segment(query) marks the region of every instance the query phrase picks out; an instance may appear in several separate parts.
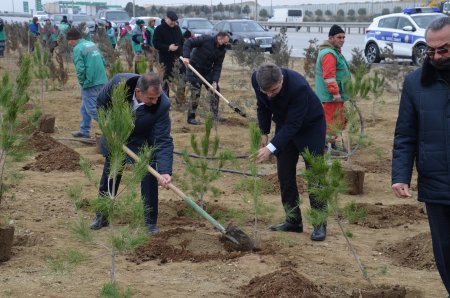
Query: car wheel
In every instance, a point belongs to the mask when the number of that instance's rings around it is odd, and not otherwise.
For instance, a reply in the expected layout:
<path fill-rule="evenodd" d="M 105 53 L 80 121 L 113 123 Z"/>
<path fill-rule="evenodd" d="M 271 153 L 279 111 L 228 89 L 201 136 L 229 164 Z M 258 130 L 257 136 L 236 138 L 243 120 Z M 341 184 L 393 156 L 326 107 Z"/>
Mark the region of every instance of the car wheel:
<path fill-rule="evenodd" d="M 366 46 L 365 53 L 366 59 L 369 64 L 375 63 L 379 63 L 381 61 L 380 52 L 378 46 L 374 43 L 370 43 Z"/>
<path fill-rule="evenodd" d="M 416 66 L 422 66 L 424 60 L 426 56 L 426 46 L 422 44 L 417 46 L 413 49 L 413 61 Z"/>

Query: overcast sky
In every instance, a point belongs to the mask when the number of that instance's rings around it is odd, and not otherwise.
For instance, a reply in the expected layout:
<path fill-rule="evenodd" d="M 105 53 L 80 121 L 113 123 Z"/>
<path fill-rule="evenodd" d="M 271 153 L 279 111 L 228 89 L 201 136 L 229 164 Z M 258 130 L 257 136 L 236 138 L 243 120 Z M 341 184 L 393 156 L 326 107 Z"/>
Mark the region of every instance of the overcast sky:
<path fill-rule="evenodd" d="M 359 2 L 372 2 L 369 0 L 355 0 L 351 1 L 347 0 L 334 0 L 330 2 L 330 0 L 258 0 L 258 4 L 263 6 L 278 5 L 291 5 L 313 3 L 330 3 Z M 23 12 L 23 0 L 0 0 L 1 4 L 0 9 L 2 11 L 13 11 L 13 5 L 14 7 L 14 11 L 19 12 Z M 158 3 L 158 5 L 172 5 L 193 4 L 192 1 L 186 0 L 160 0 L 156 1 L 146 0 L 135 0 L 135 4 L 141 5 L 148 4 Z M 239 4 L 242 0 L 196 0 L 194 4 L 201 5 L 217 5 L 221 2 L 223 4 Z M 111 5 L 120 5 L 125 6 L 128 2 L 132 2 L 132 0 L 89 0 L 92 1 L 106 2 Z M 29 8 L 35 10 L 35 0 L 28 0 Z M 375 2 L 393 2 L 388 0 L 375 0 Z M 55 2 L 52 0 L 42 0 L 42 3 Z"/>

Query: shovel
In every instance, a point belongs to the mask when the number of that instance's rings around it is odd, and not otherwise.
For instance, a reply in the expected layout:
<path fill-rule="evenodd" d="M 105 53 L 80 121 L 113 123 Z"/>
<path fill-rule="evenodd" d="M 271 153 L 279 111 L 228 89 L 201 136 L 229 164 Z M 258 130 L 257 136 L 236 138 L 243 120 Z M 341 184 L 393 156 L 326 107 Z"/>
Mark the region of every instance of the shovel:
<path fill-rule="evenodd" d="M 218 91 L 195 69 L 191 64 L 187 64 L 188 68 L 198 76 L 203 82 L 206 85 L 210 88 L 210 90 L 216 94 L 223 100 L 227 103 L 227 105 L 237 113 L 243 117 L 246 117 L 246 113 L 243 111 L 237 106 L 229 101 Z M 183 57 L 180 56 L 180 58 L 183 62 Z"/>
<path fill-rule="evenodd" d="M 168 187 L 184 200 L 198 213 L 203 217 L 209 221 L 222 235 L 222 239 L 226 244 L 226 246 L 234 250 L 239 251 L 250 251 L 254 249 L 254 244 L 250 237 L 246 235 L 243 231 L 233 225 L 229 225 L 226 229 L 218 222 L 204 210 L 199 206 L 190 198 L 181 191 L 181 190 L 171 183 L 169 183 Z M 136 161 L 139 161 L 139 157 L 125 145 L 123 145 L 123 150 L 131 157 Z M 162 178 L 160 174 L 148 164 L 148 171 L 155 177 L 159 180 Z"/>

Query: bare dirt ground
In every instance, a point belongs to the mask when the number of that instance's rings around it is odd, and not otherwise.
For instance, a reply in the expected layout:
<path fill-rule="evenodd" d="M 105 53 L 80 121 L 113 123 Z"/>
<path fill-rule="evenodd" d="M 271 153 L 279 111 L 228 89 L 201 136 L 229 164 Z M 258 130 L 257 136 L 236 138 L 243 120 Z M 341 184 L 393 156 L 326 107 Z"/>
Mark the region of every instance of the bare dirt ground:
<path fill-rule="evenodd" d="M 368 215 L 365 220 L 344 224 L 353 234 L 351 240 L 375 289 L 362 277 L 343 236 L 334 220 L 328 222 L 328 236 L 325 242 L 313 242 L 309 239 L 312 227 L 306 223 L 303 234 L 269 232 L 266 227 L 283 220 L 283 213 L 275 177 L 276 170 L 274 160 L 260 166 L 261 173 L 266 174 L 265 180 L 273 184 L 275 191 L 264 192 L 262 200 L 276 210 L 273 216 L 260 220 L 261 246 L 257 252 L 228 252 L 219 239 L 220 234 L 205 220 L 188 216 L 187 205 L 171 191 L 161 189 L 159 223 L 162 233 L 149 239 L 148 243 L 130 254 L 120 255 L 117 260 L 117 280 L 122 287 L 131 287 L 136 297 L 445 297 L 446 293 L 434 264 L 427 220 L 417 199 L 401 200 L 394 197 L 390 189 L 390 155 L 398 103 L 398 94 L 384 93 L 384 104 L 378 106 L 376 121 L 368 122 L 367 129 L 370 145 L 358 152 L 354 159 L 355 163 L 367 169 L 363 196 L 342 195 L 342 202 L 355 201 L 366 209 Z M 5 197 L 0 208 L 1 213 L 8 212 L 16 228 L 15 242 L 11 260 L 0 264 L 0 297 L 95 297 L 110 277 L 110 259 L 104 248 L 80 242 L 67 227 L 80 216 L 90 220 L 94 214 L 86 209 L 76 211 L 66 192 L 68 186 L 83 185 L 83 198 L 88 200 L 96 196 L 97 191 L 80 170 L 78 160 L 80 155 L 92 161 L 95 175 L 99 178 L 104 160 L 94 146 L 71 140 L 70 132 L 78 130 L 80 95 L 72 65 L 70 65 L 70 79 L 64 91 L 46 91 L 43 104 L 43 112 L 56 116 L 56 130 L 54 134 L 37 136 L 32 143 L 35 154 L 16 167 L 24 177 Z M 222 93 L 230 100 L 240 103 L 251 117 L 255 117 L 255 99 L 249 83 L 249 73 L 242 70 L 227 57 L 221 80 Z M 246 217 L 241 227 L 251 236 L 252 230 L 251 205 L 243 201 L 244 194 L 235 187 L 245 176 L 225 172 L 215 185 L 224 193 L 220 198 L 207 198 L 208 202 L 223 210 L 234 209 L 244 211 Z M 217 127 L 222 148 L 232 149 L 237 155 L 249 153 L 247 121 L 222 104 L 221 111 L 226 121 Z M 205 128 L 186 125 L 184 108 L 172 107 L 172 131 L 176 152 L 189 148 L 190 133 L 201 133 Z M 48 268 L 46 259 L 68 249 L 77 249 L 90 257 L 69 271 L 54 273 Z M 0 74 L 6 72 L 17 73 L 16 59 L 7 58 L 0 60 Z M 183 176 L 184 168 L 179 155 L 174 156 L 175 185 L 179 185 L 178 178 Z M 107 241 L 108 228 L 94 232 L 97 238 Z M 370 119 L 371 101 L 361 103 L 364 113 Z M 33 96 L 38 97 L 39 83 L 33 80 Z M 228 167 L 240 171 L 247 171 L 244 161 L 241 166 L 235 165 Z M 306 197 L 304 183 L 299 179 L 302 196 Z M 301 72 L 301 64 L 297 61 L 293 68 Z M 305 211 L 309 204 L 306 198 L 301 207 Z M 299 162 L 298 173 L 304 169 Z M 94 131 L 100 131 L 94 123 Z"/>

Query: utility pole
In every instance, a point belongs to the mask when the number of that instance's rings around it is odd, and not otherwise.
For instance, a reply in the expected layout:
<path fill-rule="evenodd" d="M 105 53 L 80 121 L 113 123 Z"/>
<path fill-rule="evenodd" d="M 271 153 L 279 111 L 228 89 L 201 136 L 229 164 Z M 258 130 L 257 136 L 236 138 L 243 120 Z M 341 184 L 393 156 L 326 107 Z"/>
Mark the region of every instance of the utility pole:
<path fill-rule="evenodd" d="M 135 0 L 133 0 L 133 17 L 135 17 L 136 16 L 135 11 Z"/>
<path fill-rule="evenodd" d="M 270 17 L 273 17 L 273 11 L 272 4 L 272 0 L 270 2 Z"/>
<path fill-rule="evenodd" d="M 255 21 L 258 21 L 258 0 L 256 0 L 255 3 Z"/>
<path fill-rule="evenodd" d="M 14 4 L 14 0 L 12 0 L 12 4 L 13 12 L 15 12 Z"/>

